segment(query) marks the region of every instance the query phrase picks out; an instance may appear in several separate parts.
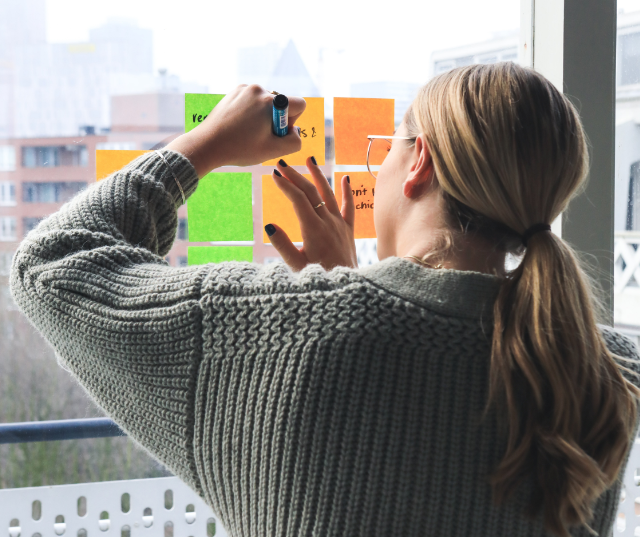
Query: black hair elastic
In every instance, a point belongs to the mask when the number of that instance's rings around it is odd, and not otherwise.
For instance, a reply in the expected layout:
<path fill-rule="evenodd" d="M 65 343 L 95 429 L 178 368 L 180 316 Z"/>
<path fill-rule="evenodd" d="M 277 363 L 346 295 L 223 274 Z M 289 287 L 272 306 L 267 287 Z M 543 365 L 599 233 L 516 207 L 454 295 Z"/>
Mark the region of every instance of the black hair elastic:
<path fill-rule="evenodd" d="M 522 242 L 526 248 L 527 242 L 532 235 L 540 231 L 550 231 L 552 227 L 548 224 L 542 223 L 532 225 L 529 229 L 527 229 L 522 236 Z"/>

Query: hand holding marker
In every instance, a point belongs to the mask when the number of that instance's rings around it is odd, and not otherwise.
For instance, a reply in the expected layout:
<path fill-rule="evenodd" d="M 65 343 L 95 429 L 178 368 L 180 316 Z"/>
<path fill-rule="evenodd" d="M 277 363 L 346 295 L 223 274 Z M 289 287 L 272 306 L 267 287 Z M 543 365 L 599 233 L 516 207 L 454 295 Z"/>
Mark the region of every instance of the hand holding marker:
<path fill-rule="evenodd" d="M 354 228 L 355 212 L 353 194 L 349 184 L 349 176 L 342 177 L 343 207 L 339 208 L 330 184 L 315 160 L 314 156 L 309 156 L 306 161 L 313 183 L 308 180 L 280 159 L 272 174 L 276 184 L 293 205 L 301 227 L 304 245 L 299 250 L 280 227 L 271 223 L 266 225 L 265 229 L 270 241 L 288 265 L 294 270 L 300 270 L 310 263 L 320 263 L 327 271 L 336 266 L 358 267 L 354 238 Z M 273 91 L 274 95 L 273 102 L 272 129 L 274 134 L 280 137 L 286 136 L 288 132 L 288 98 Z"/>
<path fill-rule="evenodd" d="M 282 137 L 287 135 L 288 131 L 288 98 L 284 95 L 280 94 L 276 94 L 273 99 L 273 132 L 278 136 Z"/>

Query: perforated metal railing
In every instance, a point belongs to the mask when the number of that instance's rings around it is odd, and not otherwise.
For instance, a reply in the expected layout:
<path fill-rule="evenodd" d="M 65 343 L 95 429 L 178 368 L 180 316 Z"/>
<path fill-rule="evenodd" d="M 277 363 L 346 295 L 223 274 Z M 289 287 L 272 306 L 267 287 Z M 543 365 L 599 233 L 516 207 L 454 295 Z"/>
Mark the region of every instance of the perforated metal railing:
<path fill-rule="evenodd" d="M 225 529 L 201 498 L 176 477 L 161 478 L 11 489 L 0 489 L 0 537 L 38 537 L 59 536 L 80 537 L 111 536 L 130 537 L 134 536 L 165 537 L 227 537 Z M 37 426 L 29 424 L 0 424 L 0 443 L 85 438 L 95 434 L 102 436 L 124 435 L 110 419 L 101 421 L 83 420 L 70 420 L 62 424 L 54 422 L 42 422 Z M 613 530 L 615 537 L 640 537 L 640 439 L 635 440 L 624 477 L 618 513 Z"/>
<path fill-rule="evenodd" d="M 110 536 L 131 537 L 135 536 L 164 537 L 226 537 L 227 533 L 209 507 L 190 489 L 176 477 L 160 478 L 0 490 L 0 537 L 47 537 L 51 536 L 88 537 Z"/>

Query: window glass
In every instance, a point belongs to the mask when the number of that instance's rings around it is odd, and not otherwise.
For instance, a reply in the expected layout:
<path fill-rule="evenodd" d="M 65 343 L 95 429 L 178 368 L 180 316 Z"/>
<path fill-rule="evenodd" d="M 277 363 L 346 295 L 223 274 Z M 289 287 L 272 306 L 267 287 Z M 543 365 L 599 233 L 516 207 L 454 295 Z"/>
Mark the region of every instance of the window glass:
<path fill-rule="evenodd" d="M 640 334 L 640 240 L 640 1 L 619 3 L 618 21 L 617 58 L 615 173 L 614 255 L 614 321 L 617 328 L 639 342 Z"/>
<path fill-rule="evenodd" d="M 160 148 L 184 131 L 184 93 L 227 93 L 240 83 L 258 83 L 267 89 L 304 97 L 324 97 L 326 175 L 332 179 L 334 172 L 367 171 L 365 166 L 335 166 L 334 158 L 333 97 L 394 98 L 394 121 L 397 127 L 419 87 L 435 74 L 465 64 L 518 59 L 519 2 L 500 0 L 419 3 L 407 0 L 384 5 L 329 0 L 321 5 L 286 1 L 277 5 L 256 1 L 219 3 L 202 0 L 186 0 L 178 4 L 146 0 L 114 0 L 99 5 L 75 0 L 1 0 L 0 5 L 0 301 L 0 349 L 0 422 L 83 418 L 103 415 L 58 363 L 52 351 L 13 304 L 7 287 L 11 259 L 20 241 L 44 219 L 96 181 L 96 150 L 148 150 Z M 0 446 L 0 488 L 160 475 L 165 471 L 125 438 Z M 253 174 L 254 263 L 278 262 L 278 252 L 263 242 L 261 175 L 271 173 L 271 167 L 228 168 Z M 189 242 L 187 206 L 179 208 L 176 240 L 165 261 L 174 268 L 188 266 L 187 246 L 211 244 Z M 359 264 L 377 262 L 375 239 L 357 240 Z"/>

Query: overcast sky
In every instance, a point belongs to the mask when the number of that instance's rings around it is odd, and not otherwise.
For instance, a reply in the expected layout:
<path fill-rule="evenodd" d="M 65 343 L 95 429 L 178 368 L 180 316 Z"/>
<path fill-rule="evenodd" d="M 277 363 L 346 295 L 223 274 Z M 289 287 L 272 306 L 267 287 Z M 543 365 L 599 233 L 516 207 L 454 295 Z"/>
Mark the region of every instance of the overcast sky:
<path fill-rule="evenodd" d="M 75 42 L 88 40 L 88 31 L 114 17 L 134 18 L 140 26 L 154 30 L 154 68 L 164 68 L 186 80 L 208 85 L 211 92 L 225 92 L 236 84 L 236 52 L 239 47 L 256 46 L 275 41 L 283 44 L 293 38 L 314 80 L 319 77 L 318 59 L 322 47 L 325 58 L 325 77 L 343 78 L 350 83 L 383 80 L 426 82 L 430 54 L 434 50 L 490 39 L 497 33 L 518 31 L 520 0 L 376 0 L 368 2 L 343 0 L 312 2 L 285 0 L 270 2 L 252 0 L 159 2 L 155 0 L 112 0 L 100 3 L 83 0 L 47 0 L 47 33 L 50 42 Z M 629 11 L 640 9 L 640 0 L 618 0 L 619 8 Z"/>

